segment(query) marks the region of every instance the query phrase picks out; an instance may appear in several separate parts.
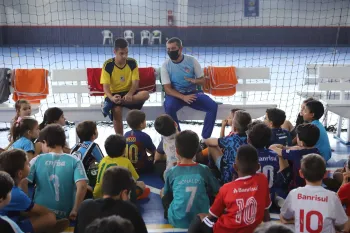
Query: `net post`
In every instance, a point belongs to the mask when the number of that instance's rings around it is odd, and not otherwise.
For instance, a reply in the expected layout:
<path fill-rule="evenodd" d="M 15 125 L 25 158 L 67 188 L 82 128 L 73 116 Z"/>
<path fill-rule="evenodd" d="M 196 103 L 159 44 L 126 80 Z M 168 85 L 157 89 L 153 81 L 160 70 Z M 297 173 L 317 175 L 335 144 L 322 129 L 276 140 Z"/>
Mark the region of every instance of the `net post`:
<path fill-rule="evenodd" d="M 247 92 L 245 89 L 242 91 L 243 105 L 246 105 L 247 101 Z M 243 79 L 243 86 L 247 85 L 246 84 L 246 79 Z"/>

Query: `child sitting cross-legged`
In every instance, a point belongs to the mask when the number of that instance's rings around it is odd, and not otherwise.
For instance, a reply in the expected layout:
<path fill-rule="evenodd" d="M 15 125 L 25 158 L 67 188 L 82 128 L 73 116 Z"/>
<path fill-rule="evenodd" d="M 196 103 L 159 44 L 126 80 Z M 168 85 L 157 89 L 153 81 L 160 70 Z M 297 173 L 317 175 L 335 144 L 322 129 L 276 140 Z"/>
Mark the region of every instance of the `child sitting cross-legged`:
<path fill-rule="evenodd" d="M 273 144 L 280 144 L 284 146 L 292 146 L 292 139 L 291 135 L 289 131 L 282 128 L 280 127 L 284 124 L 286 117 L 286 115 L 284 111 L 280 109 L 276 108 L 272 108 L 266 110 L 265 120 L 266 124 L 270 127 L 272 132 L 269 146 Z"/>
<path fill-rule="evenodd" d="M 92 121 L 84 121 L 79 123 L 76 128 L 76 132 L 80 140 L 80 142 L 75 145 L 72 149 L 70 153 L 78 157 L 82 162 L 85 170 L 89 179 L 89 184 L 87 193 L 86 198 L 92 198 L 93 187 L 95 186 L 96 182 L 98 168 L 96 164 L 100 162 L 104 157 L 104 156 L 98 144 L 94 142 L 98 138 L 98 133 L 96 123 Z"/>
<path fill-rule="evenodd" d="M 193 159 L 197 152 L 199 145 L 199 139 L 196 133 L 190 130 L 186 130 L 179 133 L 176 137 L 176 153 L 179 161 L 177 165 L 168 170 L 165 176 L 165 185 L 161 195 L 165 213 L 165 216 L 174 227 L 185 228 L 189 226 L 192 219 L 198 214 L 202 212 L 207 211 L 210 205 L 209 198 L 214 196 L 218 192 L 219 186 L 218 182 L 212 174 L 210 170 L 207 166 L 194 162 Z"/>
<path fill-rule="evenodd" d="M 282 170 L 281 171 L 279 163 L 283 162 L 283 158 L 279 158 L 277 153 L 266 147 L 270 144 L 271 133 L 271 129 L 267 125 L 260 121 L 255 121 L 248 125 L 248 143 L 255 147 L 257 149 L 260 166 L 260 171 L 268 178 L 271 197 L 272 201 L 274 201 L 277 194 L 278 196 L 286 197 L 288 187 L 290 183 L 291 176 L 291 172 L 290 167 L 287 167 Z"/>
<path fill-rule="evenodd" d="M 131 130 L 125 133 L 124 136 L 126 140 L 127 145 L 125 153 L 125 157 L 130 159 L 135 168 L 138 173 L 142 173 L 144 172 L 151 171 L 153 167 L 153 159 L 156 149 L 156 148 L 152 141 L 151 137 L 146 133 L 141 130 L 146 129 L 146 117 L 145 113 L 139 110 L 130 110 L 127 115 L 126 120 Z M 149 157 L 147 153 L 151 154 Z"/>
<path fill-rule="evenodd" d="M 343 230 L 348 218 L 336 193 L 328 190 L 322 187 L 322 181 L 326 171 L 326 164 L 324 159 L 318 154 L 308 154 L 302 158 L 301 163 L 300 176 L 306 179 L 306 187 L 300 187 L 291 191 L 286 199 L 281 211 L 280 218 L 283 223 L 295 223 L 295 232 L 334 232 Z M 346 228 L 344 232 L 349 232 Z"/>
<path fill-rule="evenodd" d="M 301 163 L 302 156 L 312 153 L 320 154 L 319 153 L 318 149 L 314 147 L 319 137 L 320 132 L 316 126 L 311 124 L 303 124 L 298 126 L 296 130 L 297 136 L 297 142 L 298 146 L 287 148 L 280 145 L 271 145 L 270 149 L 274 150 L 281 158 L 280 163 L 280 171 L 285 169 L 290 165 L 282 160 L 286 160 L 291 161 L 292 165 L 292 182 L 290 186 L 290 189 L 301 187 L 305 185 L 305 180 L 300 176 L 299 171 Z"/>
<path fill-rule="evenodd" d="M 126 141 L 124 137 L 118 134 L 116 135 L 111 135 L 106 139 L 105 144 L 105 149 L 108 156 L 104 157 L 99 164 L 98 168 L 98 172 L 97 179 L 93 194 L 94 198 L 102 198 L 102 182 L 104 174 L 106 169 L 112 166 L 119 166 L 124 167 L 130 171 L 136 183 L 136 193 L 137 199 L 147 198 L 150 193 L 150 189 L 141 181 L 136 181 L 140 178 L 134 167 L 129 159 L 124 157 L 125 150 L 126 146 Z"/>
<path fill-rule="evenodd" d="M 0 214 L 7 216 L 17 223 L 23 232 L 55 232 L 58 230 L 63 230 L 70 225 L 67 219 L 60 221 L 56 223 L 56 215 L 43 205 L 35 200 L 31 200 L 22 190 L 18 185 L 22 179 L 26 179 L 30 171 L 29 162 L 25 152 L 17 149 L 12 149 L 4 152 L 0 154 L 0 170 L 4 171 L 10 174 L 14 181 L 14 186 L 11 192 L 11 201 L 7 206 L 0 210 Z"/>
<path fill-rule="evenodd" d="M 243 145 L 238 149 L 234 167 L 238 174 L 239 178 L 222 186 L 219 191 L 212 206 L 209 208 L 209 214 L 200 214 L 194 218 L 188 231 L 190 233 L 200 233 L 204 232 L 208 233 L 212 232 L 221 233 L 227 233 L 231 232 L 240 233 L 251 233 L 263 221 L 270 221 L 270 216 L 268 210 L 271 204 L 268 181 L 265 175 L 257 172 L 259 168 L 258 152 L 252 145 Z"/>
<path fill-rule="evenodd" d="M 44 153 L 34 158 L 31 162 L 30 172 L 27 179 L 30 183 L 36 184 L 36 188 L 34 198 L 34 202 L 44 206 L 56 213 L 56 218 L 70 218 L 71 220 L 75 220 L 79 206 L 84 199 L 87 189 L 87 177 L 82 162 L 79 158 L 62 152 L 66 142 L 66 138 L 64 130 L 59 124 L 49 124 L 40 133 L 38 141 L 42 142 L 42 150 Z"/>
<path fill-rule="evenodd" d="M 12 189 L 14 186 L 14 182 L 10 175 L 4 171 L 0 171 L 0 210 L 2 209 L 10 203 L 11 199 L 11 193 Z M 13 233 L 23 233 L 23 232 L 18 226 L 18 225 L 9 218 L 6 216 L 0 215 L 0 232 Z"/>

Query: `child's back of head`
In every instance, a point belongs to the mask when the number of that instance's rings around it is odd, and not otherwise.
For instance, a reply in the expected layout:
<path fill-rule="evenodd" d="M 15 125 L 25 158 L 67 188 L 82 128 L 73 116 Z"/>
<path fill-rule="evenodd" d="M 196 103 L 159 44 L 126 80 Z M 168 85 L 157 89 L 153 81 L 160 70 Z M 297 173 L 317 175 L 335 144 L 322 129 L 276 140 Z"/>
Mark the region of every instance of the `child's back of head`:
<path fill-rule="evenodd" d="M 243 145 L 238 148 L 236 159 L 236 163 L 234 164 L 236 172 L 237 171 L 239 175 L 240 176 L 254 175 L 256 172 L 259 168 L 258 153 L 256 149 L 253 146 L 249 145 Z"/>
<path fill-rule="evenodd" d="M 301 172 L 306 181 L 313 183 L 320 182 L 323 178 L 326 172 L 326 164 L 324 159 L 320 155 L 316 154 L 309 154 L 305 156 L 304 156 L 301 161 Z"/>
<path fill-rule="evenodd" d="M 134 227 L 130 221 L 119 216 L 114 215 L 108 217 L 97 219 L 94 221 L 88 226 L 87 227 L 85 232 L 88 233 L 117 233 L 115 232 L 122 233 L 133 233 L 134 231 Z"/>
<path fill-rule="evenodd" d="M 114 135 L 110 135 L 106 140 L 104 145 L 105 147 L 106 152 L 109 157 L 114 158 L 118 157 L 123 156 L 125 151 L 126 145 L 126 141 L 124 137 L 118 134 Z"/>
<path fill-rule="evenodd" d="M 26 153 L 22 150 L 17 149 L 13 149 L 11 150 L 5 151 L 0 154 L 0 170 L 6 172 L 11 176 L 13 180 L 19 182 L 19 179 L 22 179 L 28 176 L 29 170 L 29 164 Z M 22 172 L 19 174 L 20 170 Z M 21 177 L 18 176 L 20 175 Z"/>
<path fill-rule="evenodd" d="M 268 126 L 261 121 L 254 121 L 254 122 L 248 125 L 248 142 L 252 145 L 257 149 L 259 149 L 267 147 L 269 145 L 271 136 L 272 135 L 271 130 Z"/>
<path fill-rule="evenodd" d="M 154 126 L 157 132 L 163 136 L 167 137 L 172 135 L 176 133 L 176 125 L 175 121 L 168 115 L 164 114 L 160 116 L 155 120 Z"/>
<path fill-rule="evenodd" d="M 323 116 L 324 112 L 324 108 L 323 104 L 320 101 L 314 100 L 306 103 L 303 113 L 303 117 L 305 121 L 310 122 L 314 120 L 318 120 Z"/>
<path fill-rule="evenodd" d="M 14 185 L 14 182 L 10 175 L 6 172 L 4 171 L 0 171 L 0 209 L 4 208 L 4 207 L 10 203 L 11 197 L 10 193 Z"/>
<path fill-rule="evenodd" d="M 80 140 L 80 142 L 89 141 L 93 141 L 97 138 L 98 134 L 96 123 L 92 121 L 84 121 L 80 123 L 79 123 L 76 128 L 76 132 Z"/>
<path fill-rule="evenodd" d="M 145 124 L 146 118 L 146 114 L 143 112 L 139 110 L 130 110 L 127 115 L 126 120 L 129 126 L 132 130 L 139 130 L 143 129 L 146 125 Z"/>
<path fill-rule="evenodd" d="M 269 127 L 274 128 L 280 128 L 285 121 L 286 117 L 286 115 L 284 111 L 280 109 L 276 108 L 271 108 L 266 110 L 266 119 L 269 125 Z"/>
<path fill-rule="evenodd" d="M 104 173 L 102 181 L 102 191 L 103 195 L 108 195 L 106 196 L 114 197 L 119 195 L 125 190 L 129 193 L 133 186 L 134 182 L 131 174 L 130 171 L 123 167 L 115 166 L 111 166 L 113 167 L 108 168 Z"/>
<path fill-rule="evenodd" d="M 306 147 L 314 147 L 319 139 L 320 135 L 320 131 L 317 126 L 316 126 L 312 124 L 302 124 L 298 126 L 296 130 L 297 135 L 298 145 Z"/>
<path fill-rule="evenodd" d="M 64 129 L 59 125 L 57 124 L 52 124 L 47 126 L 42 130 L 40 132 L 38 141 L 43 143 L 45 146 L 43 147 L 43 151 L 44 153 L 48 153 L 48 148 L 64 147 L 66 143 L 66 137 Z"/>
<path fill-rule="evenodd" d="M 175 143 L 176 149 L 179 156 L 183 158 L 189 159 L 193 159 L 197 152 L 199 147 L 199 139 L 198 135 L 194 132 L 190 130 L 186 130 L 181 132 L 176 136 Z"/>
<path fill-rule="evenodd" d="M 250 115 L 248 112 L 241 110 L 239 110 L 235 112 L 233 119 L 233 126 L 235 130 L 238 134 L 245 134 L 248 128 L 249 123 L 250 124 L 252 120 Z"/>

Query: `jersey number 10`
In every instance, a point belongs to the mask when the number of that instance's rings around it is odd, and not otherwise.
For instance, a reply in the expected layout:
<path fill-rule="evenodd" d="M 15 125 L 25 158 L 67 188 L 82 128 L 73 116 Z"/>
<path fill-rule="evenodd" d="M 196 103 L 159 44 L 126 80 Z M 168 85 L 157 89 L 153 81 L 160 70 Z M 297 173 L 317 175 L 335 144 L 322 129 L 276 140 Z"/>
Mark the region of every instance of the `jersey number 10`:
<path fill-rule="evenodd" d="M 323 216 L 320 212 L 316 211 L 310 211 L 306 213 L 306 217 L 304 209 L 301 209 L 300 212 L 300 232 L 305 232 L 305 228 L 306 228 L 306 232 L 314 233 L 318 233 L 322 232 L 323 226 Z M 314 216 L 313 219 L 316 220 L 317 220 L 317 229 L 311 229 L 311 217 Z"/>
<path fill-rule="evenodd" d="M 246 203 L 245 204 L 244 199 L 236 199 L 236 203 L 238 207 L 238 211 L 235 219 L 238 224 L 241 224 L 242 220 L 243 218 L 243 220 L 246 225 L 250 225 L 254 223 L 256 219 L 257 207 L 257 202 L 255 198 L 253 197 L 251 197 L 247 199 Z"/>
<path fill-rule="evenodd" d="M 130 147 L 127 143 L 125 151 L 125 156 L 127 159 L 128 157 L 130 161 L 134 164 L 138 162 L 138 146 L 135 144 L 130 145 Z"/>

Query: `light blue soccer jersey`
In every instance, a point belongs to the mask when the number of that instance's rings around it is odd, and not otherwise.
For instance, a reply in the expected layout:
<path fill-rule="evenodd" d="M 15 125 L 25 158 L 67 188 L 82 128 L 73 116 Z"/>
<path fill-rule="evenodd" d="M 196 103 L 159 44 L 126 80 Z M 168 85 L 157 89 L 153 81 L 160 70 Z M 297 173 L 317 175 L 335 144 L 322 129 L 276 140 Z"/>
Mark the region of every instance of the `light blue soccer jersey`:
<path fill-rule="evenodd" d="M 46 154 L 42 154 L 34 158 L 31 162 L 31 169 L 27 178 L 29 182 L 37 184 L 34 199 L 35 203 L 46 207 L 52 210 L 56 214 L 57 218 L 64 218 L 68 217 L 73 207 L 75 200 L 76 187 L 75 183 L 82 180 L 88 181 L 82 162 L 75 156 L 67 154 L 59 154 L 50 153 Z"/>
<path fill-rule="evenodd" d="M 219 184 L 207 166 L 201 164 L 185 165 L 180 164 L 171 168 L 166 174 L 164 190 L 164 195 L 170 196 L 174 197 L 168 210 L 168 217 L 169 223 L 175 227 L 182 228 L 188 228 L 191 222 L 196 215 L 200 213 L 207 213 L 210 206 L 209 196 L 213 196 L 219 191 Z"/>
<path fill-rule="evenodd" d="M 173 89 L 177 90 L 178 92 L 185 93 L 192 92 L 197 90 L 197 85 L 188 82 L 185 78 L 193 78 L 193 79 L 202 77 L 204 74 L 199 63 L 194 57 L 187 55 L 183 55 L 183 59 L 180 63 L 175 63 L 169 59 L 164 62 L 161 68 L 161 80 L 163 85 L 167 84 L 171 84 Z"/>
<path fill-rule="evenodd" d="M 315 146 L 319 151 L 321 156 L 325 159 L 326 162 L 330 159 L 332 154 L 329 140 L 327 132 L 325 129 L 325 128 L 319 120 L 315 120 L 310 123 L 315 125 L 319 128 L 320 132 L 320 136 Z"/>
<path fill-rule="evenodd" d="M 5 227 L 4 224 L 4 222 L 7 222 L 14 233 L 23 233 L 23 232 L 20 228 L 16 223 L 6 216 L 0 216 L 0 225 L 1 227 Z"/>
<path fill-rule="evenodd" d="M 22 137 L 20 138 L 14 142 L 10 148 L 11 149 L 21 149 L 25 151 L 26 152 L 35 152 L 35 150 L 33 142 L 29 140 L 29 139 L 25 137 Z"/>

